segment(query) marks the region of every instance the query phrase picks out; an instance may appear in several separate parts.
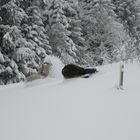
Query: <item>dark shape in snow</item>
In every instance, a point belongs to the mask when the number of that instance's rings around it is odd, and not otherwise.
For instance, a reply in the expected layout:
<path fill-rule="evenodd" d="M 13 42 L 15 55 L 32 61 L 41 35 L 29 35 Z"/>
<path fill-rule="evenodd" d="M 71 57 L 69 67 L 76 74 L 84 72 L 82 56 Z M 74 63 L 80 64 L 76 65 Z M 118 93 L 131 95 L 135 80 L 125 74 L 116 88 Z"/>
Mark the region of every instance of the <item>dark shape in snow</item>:
<path fill-rule="evenodd" d="M 92 74 L 98 72 L 96 68 L 84 68 L 73 64 L 69 64 L 67 65 L 62 69 L 62 73 L 65 78 L 72 78 L 81 76 L 85 78 L 87 78 Z"/>

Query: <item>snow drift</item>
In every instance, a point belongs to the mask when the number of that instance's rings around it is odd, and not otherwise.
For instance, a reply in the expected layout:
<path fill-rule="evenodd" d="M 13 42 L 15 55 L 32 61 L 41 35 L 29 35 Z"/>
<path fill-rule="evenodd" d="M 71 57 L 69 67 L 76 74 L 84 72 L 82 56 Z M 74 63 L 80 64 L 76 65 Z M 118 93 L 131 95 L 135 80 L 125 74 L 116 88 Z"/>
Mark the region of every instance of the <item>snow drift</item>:
<path fill-rule="evenodd" d="M 29 86 L 25 83 L 15 84 L 7 86 L 0 86 L 0 139 L 3 140 L 88 140 L 139 140 L 140 138 L 139 129 L 140 131 L 140 108 L 139 110 L 140 102 L 140 85 L 139 87 L 140 80 L 139 76 L 140 66 L 136 64 L 129 64 L 125 65 L 124 80 L 124 90 L 117 90 L 116 86 L 118 82 L 119 72 L 119 64 L 114 64 L 112 65 L 104 66 L 98 68 L 100 72 L 90 78 L 77 78 L 69 80 L 60 79 L 54 78 L 48 78 L 34 82 Z"/>

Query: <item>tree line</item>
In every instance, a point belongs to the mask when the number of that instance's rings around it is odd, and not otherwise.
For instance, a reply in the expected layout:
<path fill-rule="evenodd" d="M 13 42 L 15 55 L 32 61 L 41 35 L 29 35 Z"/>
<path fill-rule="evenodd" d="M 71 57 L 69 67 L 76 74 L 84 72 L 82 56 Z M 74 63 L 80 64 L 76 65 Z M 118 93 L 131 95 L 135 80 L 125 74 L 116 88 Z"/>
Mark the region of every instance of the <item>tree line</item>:
<path fill-rule="evenodd" d="M 135 58 L 140 56 L 140 4 L 138 0 L 1 0 L 0 3 L 0 85 L 24 81 L 26 77 L 34 73 L 37 73 L 44 60 L 47 56 L 52 55 L 59 57 L 64 64 L 72 63 L 80 65 L 99 65 L 117 62 L 123 59 L 128 59 Z"/>

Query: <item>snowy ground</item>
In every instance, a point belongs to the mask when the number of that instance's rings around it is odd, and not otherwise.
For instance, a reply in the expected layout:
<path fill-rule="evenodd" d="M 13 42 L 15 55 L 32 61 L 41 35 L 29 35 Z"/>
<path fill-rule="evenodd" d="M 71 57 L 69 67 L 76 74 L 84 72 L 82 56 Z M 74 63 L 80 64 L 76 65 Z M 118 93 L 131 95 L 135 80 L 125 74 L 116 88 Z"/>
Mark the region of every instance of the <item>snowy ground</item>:
<path fill-rule="evenodd" d="M 140 66 L 136 64 L 130 64 L 125 66 L 124 90 L 117 90 L 116 88 L 118 81 L 118 75 L 119 67 L 118 63 L 113 65 L 105 66 L 98 68 L 100 72 L 90 78 L 77 78 L 69 80 L 56 79 L 52 78 L 48 78 L 28 83 L 15 84 L 8 86 L 0 86 L 0 140 L 140 140 L 140 79 Z"/>

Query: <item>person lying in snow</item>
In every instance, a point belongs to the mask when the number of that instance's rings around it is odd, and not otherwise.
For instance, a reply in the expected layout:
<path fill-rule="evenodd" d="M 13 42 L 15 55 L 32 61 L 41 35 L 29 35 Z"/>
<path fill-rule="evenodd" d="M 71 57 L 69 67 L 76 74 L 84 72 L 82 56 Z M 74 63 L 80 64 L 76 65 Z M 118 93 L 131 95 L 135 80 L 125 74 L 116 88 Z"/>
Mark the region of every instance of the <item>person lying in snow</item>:
<path fill-rule="evenodd" d="M 62 70 L 62 74 L 64 77 L 65 78 L 72 78 L 81 76 L 85 78 L 87 78 L 92 74 L 98 72 L 96 68 L 84 68 L 73 64 L 69 64 L 65 66 L 64 67 Z"/>

